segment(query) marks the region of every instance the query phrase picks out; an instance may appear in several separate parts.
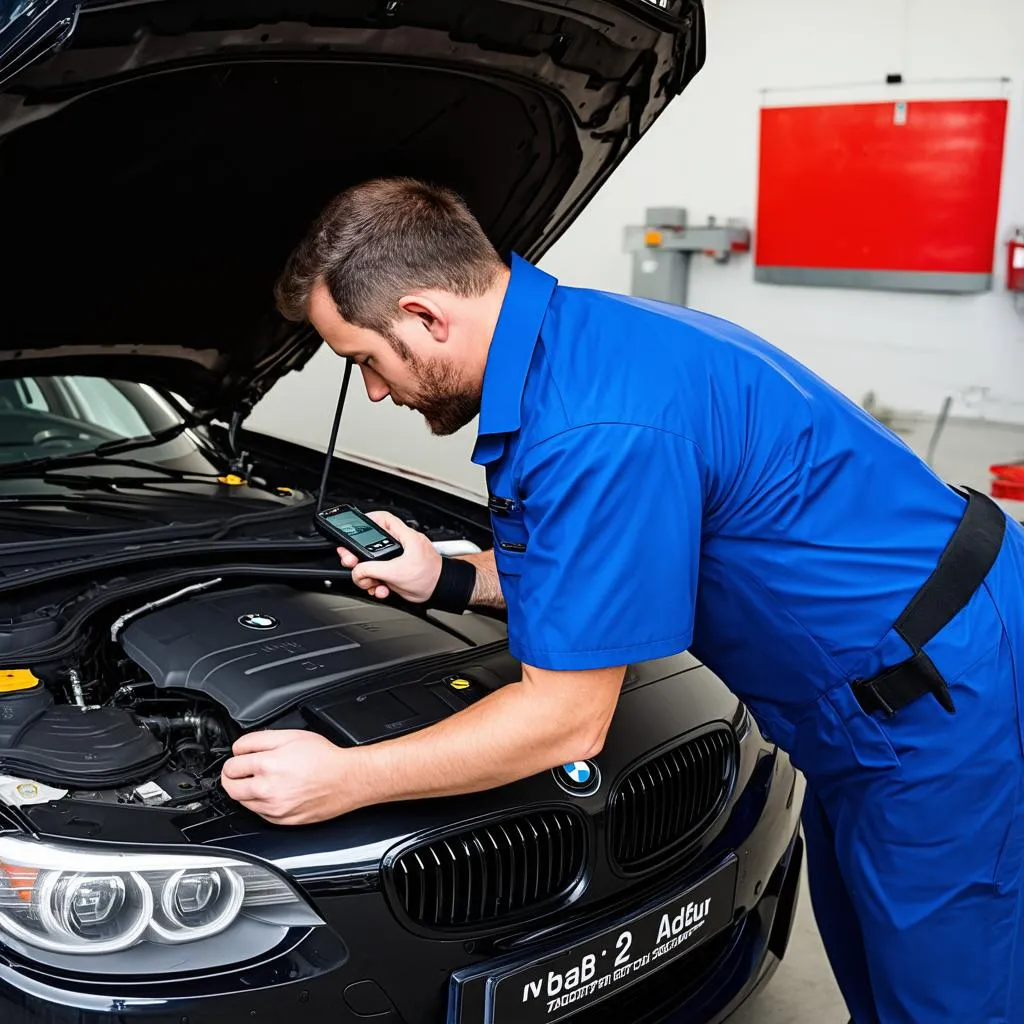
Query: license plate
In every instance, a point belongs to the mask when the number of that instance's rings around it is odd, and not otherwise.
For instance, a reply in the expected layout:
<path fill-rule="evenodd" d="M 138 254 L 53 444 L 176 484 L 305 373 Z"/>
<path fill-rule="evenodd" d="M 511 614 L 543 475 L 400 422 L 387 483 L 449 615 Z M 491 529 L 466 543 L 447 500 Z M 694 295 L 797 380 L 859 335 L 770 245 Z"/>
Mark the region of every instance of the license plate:
<path fill-rule="evenodd" d="M 727 926 L 732 921 L 737 863 L 733 860 L 679 895 L 600 934 L 508 974 L 490 980 L 488 1024 L 549 1024 L 582 1010 L 643 979 L 682 956 Z"/>

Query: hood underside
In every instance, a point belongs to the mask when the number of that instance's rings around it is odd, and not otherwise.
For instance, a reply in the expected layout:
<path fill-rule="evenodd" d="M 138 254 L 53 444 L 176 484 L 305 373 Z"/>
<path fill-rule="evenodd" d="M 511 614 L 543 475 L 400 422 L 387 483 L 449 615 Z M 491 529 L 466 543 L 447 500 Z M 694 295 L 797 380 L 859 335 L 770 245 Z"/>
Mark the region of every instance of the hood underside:
<path fill-rule="evenodd" d="M 500 251 L 536 260 L 569 225 L 601 183 L 703 63 L 704 31 L 700 0 L 580 0 L 564 3 L 506 0 L 378 0 L 346 3 L 106 2 L 83 3 L 61 48 L 37 58 L 0 85 L 0 194 L 3 204 L 0 268 L 0 375 L 92 373 L 149 383 L 180 394 L 202 414 L 224 418 L 251 407 L 281 375 L 306 363 L 320 339 L 282 320 L 273 309 L 272 286 L 292 246 L 329 198 L 351 183 L 376 175 L 409 174 L 452 186 L 463 194 Z M 12 53 L 0 27 L 0 56 Z"/>

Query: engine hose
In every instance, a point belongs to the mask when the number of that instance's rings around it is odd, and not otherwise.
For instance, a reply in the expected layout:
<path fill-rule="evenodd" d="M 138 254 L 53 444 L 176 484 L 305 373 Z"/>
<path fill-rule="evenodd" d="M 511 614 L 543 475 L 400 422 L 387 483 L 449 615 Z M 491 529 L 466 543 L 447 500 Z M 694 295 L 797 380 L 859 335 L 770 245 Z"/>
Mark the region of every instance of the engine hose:
<path fill-rule="evenodd" d="M 169 742 L 174 733 L 186 733 L 195 738 L 192 742 L 205 752 L 211 747 L 216 747 L 223 743 L 225 736 L 224 728 L 212 712 L 201 712 L 197 714 L 191 712 L 181 716 L 155 715 L 140 715 L 138 719 L 159 738 Z"/>
<path fill-rule="evenodd" d="M 112 642 L 116 642 L 118 635 L 128 622 L 141 615 L 182 599 L 191 594 L 201 592 L 214 586 L 221 582 L 221 577 L 216 578 L 187 586 L 171 594 L 147 603 L 120 616 L 112 625 L 110 631 L 110 638 Z"/>

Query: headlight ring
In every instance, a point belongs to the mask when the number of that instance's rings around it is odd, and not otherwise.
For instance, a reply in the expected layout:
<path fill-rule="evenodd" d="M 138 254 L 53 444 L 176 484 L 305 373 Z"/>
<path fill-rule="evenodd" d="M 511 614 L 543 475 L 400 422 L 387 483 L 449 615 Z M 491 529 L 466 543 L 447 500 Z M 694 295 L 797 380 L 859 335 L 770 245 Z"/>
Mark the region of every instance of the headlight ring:
<path fill-rule="evenodd" d="M 245 897 L 245 886 L 240 876 L 230 868 L 218 869 L 201 870 L 179 869 L 163 884 L 159 907 L 160 913 L 153 916 L 150 928 L 157 940 L 166 943 L 188 942 L 210 937 L 223 931 L 233 923 L 241 910 Z"/>

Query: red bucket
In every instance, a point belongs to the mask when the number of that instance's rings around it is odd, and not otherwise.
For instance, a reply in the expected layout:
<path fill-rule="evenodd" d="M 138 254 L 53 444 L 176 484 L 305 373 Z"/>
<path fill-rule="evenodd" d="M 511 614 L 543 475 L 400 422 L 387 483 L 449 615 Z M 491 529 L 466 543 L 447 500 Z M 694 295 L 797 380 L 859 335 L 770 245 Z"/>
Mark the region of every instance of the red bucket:
<path fill-rule="evenodd" d="M 990 465 L 990 471 L 995 478 L 991 485 L 991 496 L 1004 499 L 1024 501 L 1024 463 Z"/>

